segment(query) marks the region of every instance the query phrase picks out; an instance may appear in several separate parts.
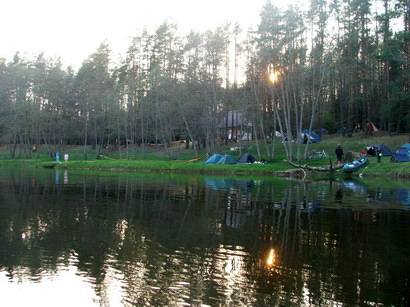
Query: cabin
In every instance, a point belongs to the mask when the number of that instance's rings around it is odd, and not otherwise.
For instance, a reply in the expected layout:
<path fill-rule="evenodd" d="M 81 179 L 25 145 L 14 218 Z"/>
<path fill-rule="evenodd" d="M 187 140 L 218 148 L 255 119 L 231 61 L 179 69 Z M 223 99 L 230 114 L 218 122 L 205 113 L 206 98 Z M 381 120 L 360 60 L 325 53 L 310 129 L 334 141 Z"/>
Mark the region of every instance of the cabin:
<path fill-rule="evenodd" d="M 228 141 L 235 141 L 235 142 L 240 140 L 244 141 L 248 141 L 253 140 L 253 124 L 245 118 L 242 112 L 235 110 L 225 112 L 221 112 L 219 117 L 218 124 L 219 133 L 222 139 Z"/>

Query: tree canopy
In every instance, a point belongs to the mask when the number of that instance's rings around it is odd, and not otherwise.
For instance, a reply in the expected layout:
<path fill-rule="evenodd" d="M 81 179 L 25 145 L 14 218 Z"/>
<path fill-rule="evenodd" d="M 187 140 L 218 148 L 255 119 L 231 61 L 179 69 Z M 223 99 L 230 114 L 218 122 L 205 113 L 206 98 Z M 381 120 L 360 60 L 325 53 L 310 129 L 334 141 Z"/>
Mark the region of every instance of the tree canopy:
<path fill-rule="evenodd" d="M 247 132 L 257 141 L 258 150 L 270 157 L 274 157 L 274 148 L 267 146 L 278 130 L 284 138 L 300 140 L 302 129 L 325 128 L 332 132 L 342 127 L 365 127 L 368 121 L 391 133 L 410 131 L 410 3 L 405 0 L 384 1 L 368 0 L 311 0 L 307 8 L 290 7 L 281 11 L 268 0 L 261 9 L 260 22 L 256 29 L 245 31 L 237 25 L 228 24 L 203 32 L 192 31 L 185 35 L 179 34 L 176 25 L 165 22 L 154 31 L 144 30 L 134 36 L 121 63 L 114 65 L 109 45 L 105 41 L 86 59 L 77 71 L 63 65 L 59 59 L 47 58 L 42 53 L 32 58 L 24 58 L 17 52 L 12 60 L 0 59 L 0 142 L 9 146 L 11 157 L 16 157 L 16 148 L 30 148 L 35 144 L 43 144 L 49 147 L 73 144 L 84 145 L 84 155 L 87 156 L 87 145 L 95 146 L 98 153 L 104 146 L 137 144 L 143 147 L 147 144 L 162 144 L 166 150 L 172 141 L 184 139 L 191 143 L 194 150 L 205 148 L 211 153 L 217 144 L 234 138 L 241 142 Z M 284 143 L 288 157 L 301 156 L 301 148 Z M 229 126 L 229 118 L 239 113 L 242 119 L 236 130 Z M 376 11 L 376 3 L 382 4 L 383 11 Z"/>

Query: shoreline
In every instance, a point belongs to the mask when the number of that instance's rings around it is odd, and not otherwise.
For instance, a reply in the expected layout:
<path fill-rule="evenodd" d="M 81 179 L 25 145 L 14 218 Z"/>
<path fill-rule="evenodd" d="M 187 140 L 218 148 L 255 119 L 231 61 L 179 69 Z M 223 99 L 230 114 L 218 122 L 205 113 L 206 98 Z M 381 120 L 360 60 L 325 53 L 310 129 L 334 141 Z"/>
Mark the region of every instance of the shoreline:
<path fill-rule="evenodd" d="M 310 179 L 332 177 L 347 176 L 340 171 L 332 173 L 320 173 L 312 171 L 305 172 L 290 165 L 283 161 L 278 161 L 273 163 L 261 164 L 245 164 L 223 165 L 207 165 L 202 162 L 192 162 L 180 160 L 171 161 L 161 160 L 80 160 L 57 163 L 53 161 L 35 160 L 0 160 L 0 167 L 7 166 L 20 167 L 49 168 L 73 170 L 98 171 L 133 173 L 137 172 L 144 173 L 166 173 L 187 174 L 210 175 L 233 176 L 263 176 L 286 177 L 305 177 Z M 373 177 L 391 179 L 410 179 L 410 162 L 400 163 L 392 163 L 389 161 L 382 161 L 382 163 L 377 163 L 376 158 L 370 158 L 370 164 L 352 175 L 352 177 L 364 177 L 368 178 Z"/>

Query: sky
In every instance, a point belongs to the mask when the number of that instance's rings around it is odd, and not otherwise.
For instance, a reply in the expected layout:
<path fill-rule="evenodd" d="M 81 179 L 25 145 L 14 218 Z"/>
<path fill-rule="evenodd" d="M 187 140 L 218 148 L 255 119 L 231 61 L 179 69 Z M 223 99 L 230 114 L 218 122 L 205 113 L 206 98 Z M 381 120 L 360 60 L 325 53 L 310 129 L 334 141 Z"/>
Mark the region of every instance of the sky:
<path fill-rule="evenodd" d="M 238 22 L 244 30 L 254 26 L 258 23 L 261 9 L 266 0 L 118 0 L 0 0 L 0 9 L 2 13 L 0 20 L 0 56 L 10 60 L 17 50 L 22 54 L 29 57 L 43 51 L 47 57 L 61 56 L 64 65 L 72 65 L 76 70 L 86 58 L 97 49 L 100 43 L 106 40 L 110 45 L 113 52 L 113 58 L 118 60 L 121 54 L 125 55 L 130 38 L 145 28 L 154 29 L 165 20 L 177 24 L 180 32 L 185 33 L 192 29 L 200 31 L 211 29 L 226 22 Z M 298 0 L 272 0 L 273 4 L 282 7 L 294 3 Z"/>

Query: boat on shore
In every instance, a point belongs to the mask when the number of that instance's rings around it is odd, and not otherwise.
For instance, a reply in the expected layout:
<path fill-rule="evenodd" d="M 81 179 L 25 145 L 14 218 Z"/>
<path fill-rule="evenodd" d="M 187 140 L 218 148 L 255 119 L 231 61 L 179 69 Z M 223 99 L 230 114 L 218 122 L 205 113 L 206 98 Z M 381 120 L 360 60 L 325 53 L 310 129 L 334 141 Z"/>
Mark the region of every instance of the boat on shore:
<path fill-rule="evenodd" d="M 367 165 L 368 161 L 369 160 L 365 157 L 363 157 L 361 158 L 344 164 L 342 170 L 345 173 L 352 173 Z"/>

